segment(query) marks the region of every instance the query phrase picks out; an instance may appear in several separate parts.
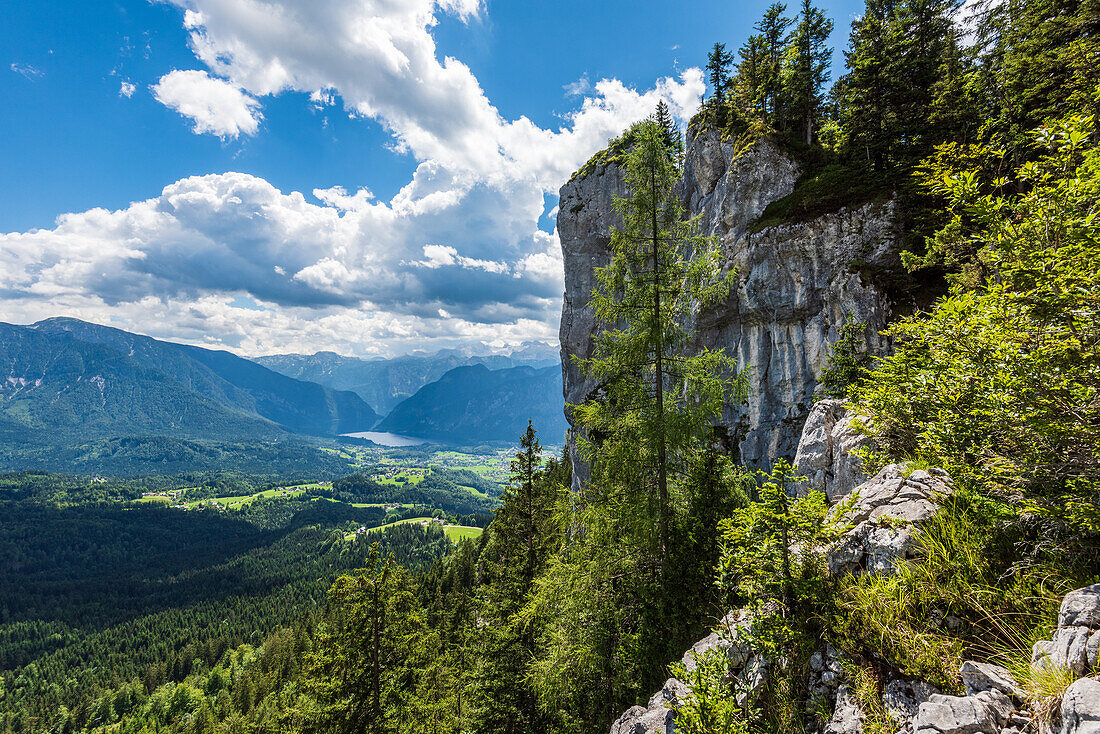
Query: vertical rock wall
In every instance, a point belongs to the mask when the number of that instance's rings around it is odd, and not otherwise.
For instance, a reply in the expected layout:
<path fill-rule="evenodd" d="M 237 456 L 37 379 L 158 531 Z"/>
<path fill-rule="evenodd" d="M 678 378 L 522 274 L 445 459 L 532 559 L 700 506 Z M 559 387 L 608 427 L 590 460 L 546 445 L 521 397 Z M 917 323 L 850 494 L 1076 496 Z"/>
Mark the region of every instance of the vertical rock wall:
<path fill-rule="evenodd" d="M 901 239 L 893 202 L 870 203 L 834 212 L 806 222 L 754 230 L 753 226 L 768 205 L 790 194 L 802 172 L 798 162 L 765 139 L 739 152 L 712 129 L 692 129 L 689 135 L 680 192 L 689 216 L 701 215 L 702 233 L 716 236 L 725 255 L 726 267 L 738 270 L 737 288 L 724 303 L 692 316 L 692 348 L 724 348 L 752 373 L 753 390 L 747 405 L 727 405 L 721 420 L 731 436 L 731 447 L 745 462 L 763 466 L 778 456 L 793 457 L 830 347 L 849 315 L 866 325 L 869 350 L 882 354 L 888 346 L 879 334 L 891 315 L 884 289 L 864 279 L 861 273 L 894 266 Z M 566 404 L 582 403 L 595 386 L 582 375 L 574 360 L 591 356 L 596 325 L 588 302 L 595 284 L 594 269 L 608 263 L 611 228 L 618 222 L 611 203 L 626 193 L 621 168 L 612 163 L 569 181 L 560 191 L 558 230 L 564 256 L 565 290 L 560 334 Z M 586 477 L 585 468 L 575 455 L 575 489 Z"/>

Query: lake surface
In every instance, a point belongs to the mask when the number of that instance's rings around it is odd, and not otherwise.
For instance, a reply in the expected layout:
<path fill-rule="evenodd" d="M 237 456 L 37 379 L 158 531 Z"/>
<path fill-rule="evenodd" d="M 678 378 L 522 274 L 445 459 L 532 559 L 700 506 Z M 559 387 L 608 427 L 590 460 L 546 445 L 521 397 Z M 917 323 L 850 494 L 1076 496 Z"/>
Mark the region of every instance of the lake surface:
<path fill-rule="evenodd" d="M 383 446 L 394 447 L 416 446 L 430 443 L 427 439 L 401 435 L 387 432 L 361 432 L 342 434 L 344 436 L 349 437 L 366 439 Z"/>

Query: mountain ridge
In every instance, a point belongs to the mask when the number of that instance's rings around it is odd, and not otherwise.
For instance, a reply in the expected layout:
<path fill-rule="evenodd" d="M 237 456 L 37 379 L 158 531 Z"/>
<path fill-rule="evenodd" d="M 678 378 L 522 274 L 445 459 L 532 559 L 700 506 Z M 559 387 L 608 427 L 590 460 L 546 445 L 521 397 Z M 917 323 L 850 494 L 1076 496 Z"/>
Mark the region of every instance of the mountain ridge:
<path fill-rule="evenodd" d="M 438 380 L 422 387 L 413 395 L 401 402 L 376 426 L 376 430 L 447 440 L 474 441 L 513 441 L 525 430 L 529 419 L 547 443 L 559 443 L 567 427 L 563 410 L 561 372 L 559 365 L 537 368 L 524 365 L 494 371 L 482 364 L 455 367 Z"/>
<path fill-rule="evenodd" d="M 446 372 L 457 367 L 483 363 L 490 369 L 502 369 L 524 365 L 543 367 L 560 364 L 560 357 L 540 354 L 540 350 L 527 346 L 507 355 L 470 355 L 458 350 L 440 350 L 432 354 L 412 354 L 386 359 L 366 359 L 341 355 L 330 351 L 322 351 L 307 355 L 285 354 L 254 357 L 252 361 L 287 376 L 315 382 L 330 388 L 355 392 L 376 411 L 384 415 L 424 386 L 441 378 Z"/>
<path fill-rule="evenodd" d="M 140 433 L 195 438 L 272 438 L 292 433 L 327 437 L 371 427 L 380 417 L 357 395 L 288 377 L 226 352 L 163 341 L 114 328 L 60 316 L 24 326 L 0 322 L 0 355 L 11 367 L 0 385 L 0 428 L 6 434 L 53 438 L 85 438 Z"/>

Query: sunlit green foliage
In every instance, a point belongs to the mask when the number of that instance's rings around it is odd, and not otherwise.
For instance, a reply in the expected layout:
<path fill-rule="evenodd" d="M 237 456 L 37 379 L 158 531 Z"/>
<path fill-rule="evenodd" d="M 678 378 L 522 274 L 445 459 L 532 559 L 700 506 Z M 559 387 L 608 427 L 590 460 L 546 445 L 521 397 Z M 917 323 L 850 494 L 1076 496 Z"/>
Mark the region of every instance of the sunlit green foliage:
<path fill-rule="evenodd" d="M 945 468 L 960 482 L 1021 501 L 1025 510 L 1100 532 L 1100 281 L 1100 239 L 1096 225 L 1100 200 L 1100 156 L 1094 143 L 1095 123 L 1092 117 L 1074 117 L 1037 133 L 1046 155 L 1019 167 L 1014 176 L 987 183 L 973 171 L 944 171 L 936 190 L 951 201 L 954 216 L 946 231 L 961 248 L 971 251 L 987 266 L 987 278 L 942 300 L 931 313 L 902 319 L 890 329 L 897 343 L 896 353 L 879 364 L 857 392 L 857 402 L 885 456 L 912 458 Z"/>

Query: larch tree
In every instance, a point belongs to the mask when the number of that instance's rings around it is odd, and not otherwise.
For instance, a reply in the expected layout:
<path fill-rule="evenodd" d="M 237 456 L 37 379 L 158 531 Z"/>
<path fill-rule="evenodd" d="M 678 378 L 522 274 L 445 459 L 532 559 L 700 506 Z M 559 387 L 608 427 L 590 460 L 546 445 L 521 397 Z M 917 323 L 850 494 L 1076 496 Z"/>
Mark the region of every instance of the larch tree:
<path fill-rule="evenodd" d="M 656 557 L 658 569 L 665 567 L 673 506 L 669 483 L 682 475 L 690 450 L 703 443 L 730 393 L 743 395 L 748 381 L 724 353 L 705 349 L 691 356 L 685 350 L 688 334 L 683 326 L 693 309 L 710 305 L 727 296 L 734 273 L 718 274 L 723 269 L 713 239 L 698 234 L 697 220 L 686 220 L 674 188 L 679 172 L 666 147 L 661 126 L 651 119 L 636 125 L 632 130 L 633 146 L 626 157 L 626 195 L 614 203 L 623 225 L 612 230 L 611 262 L 599 270 L 591 304 L 603 329 L 597 336 L 593 357 L 582 362 L 583 371 L 599 384 L 600 397 L 575 407 L 575 413 L 588 438 L 582 441 L 593 467 L 592 488 L 598 502 L 612 495 L 624 503 L 614 513 L 621 522 L 636 523 L 633 534 Z"/>

